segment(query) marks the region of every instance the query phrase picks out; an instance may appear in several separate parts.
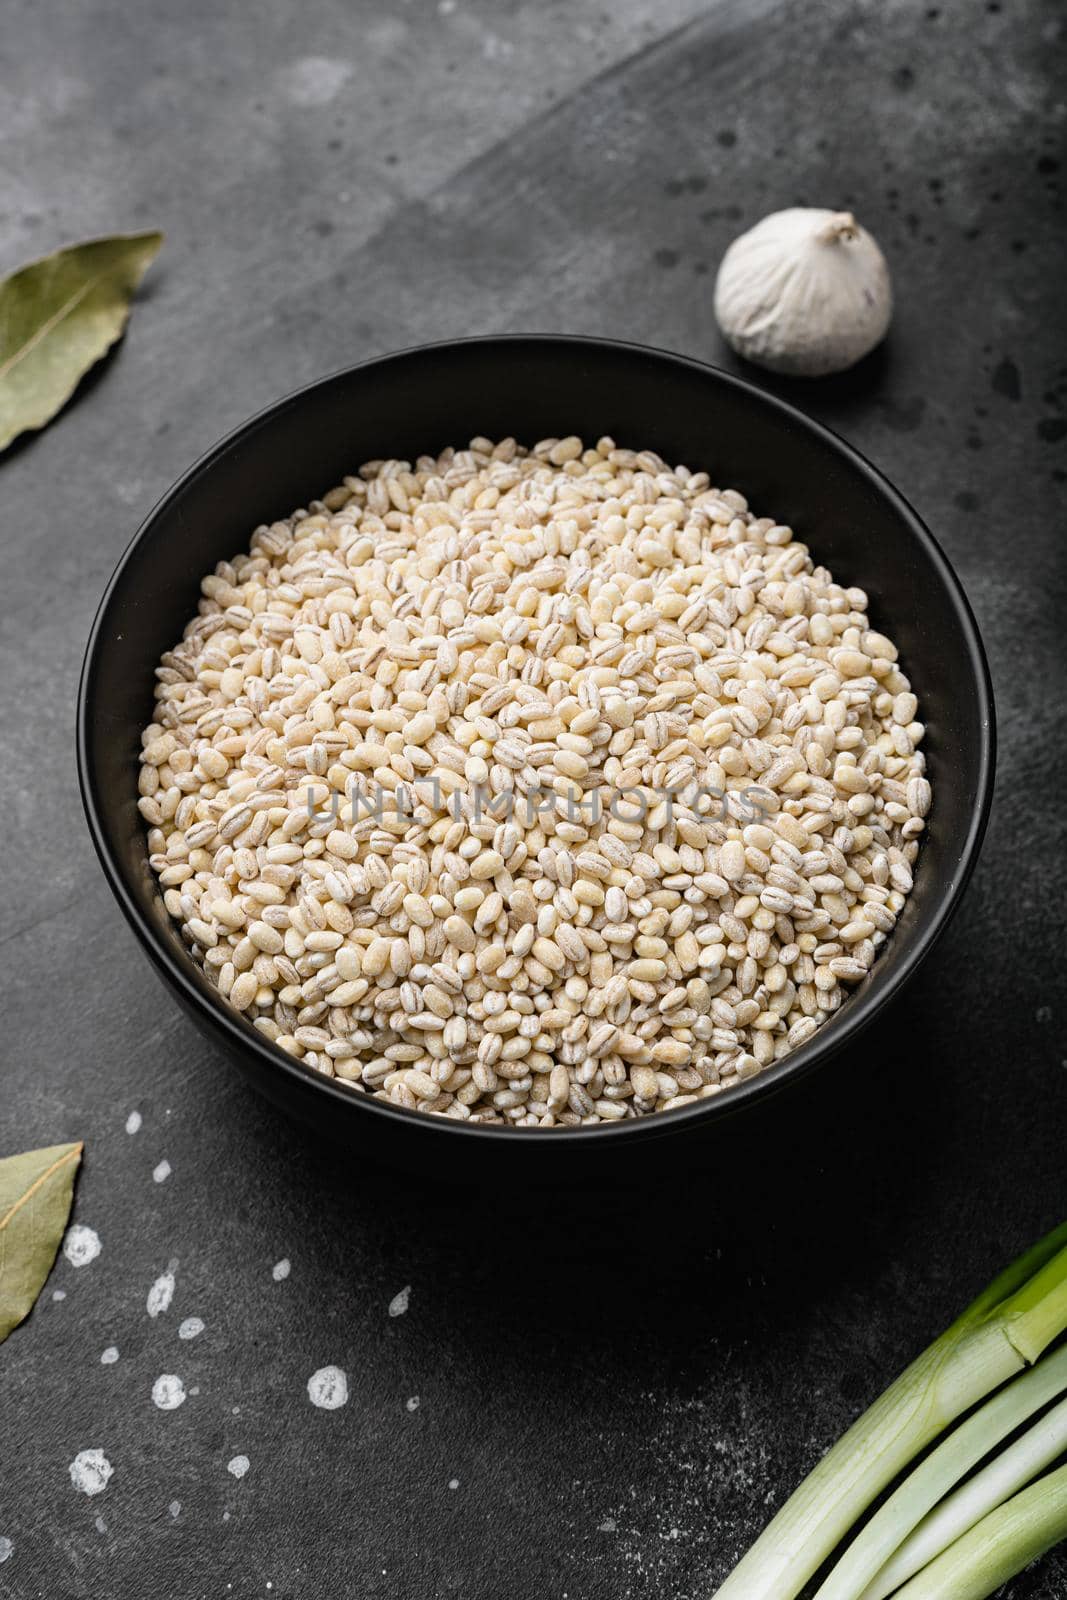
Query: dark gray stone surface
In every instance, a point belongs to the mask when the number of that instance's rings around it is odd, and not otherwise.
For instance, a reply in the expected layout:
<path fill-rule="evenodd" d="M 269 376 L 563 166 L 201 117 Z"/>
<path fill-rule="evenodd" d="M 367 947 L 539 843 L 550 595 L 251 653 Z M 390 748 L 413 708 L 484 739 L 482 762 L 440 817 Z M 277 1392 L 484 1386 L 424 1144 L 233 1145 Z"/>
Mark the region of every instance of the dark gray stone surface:
<path fill-rule="evenodd" d="M 605 1600 L 704 1597 L 819 1452 L 1001 1262 L 1061 1216 L 1064 1208 L 1064 554 L 1062 510 L 1067 448 L 1060 149 L 1062 12 L 1054 0 L 824 3 L 489 4 L 487 0 L 180 6 L 9 2 L 0 48 L 2 268 L 86 233 L 161 224 L 170 236 L 123 346 L 57 423 L 0 465 L 4 551 L 0 651 L 4 1026 L 0 1150 L 85 1138 L 75 1217 L 101 1234 L 102 1255 L 80 1271 L 61 1260 L 34 1315 L 0 1350 L 0 1533 L 14 1545 L 0 1572 L 3 1600 L 224 1600 L 227 1596 Z M 791 1142 L 710 1153 L 707 1173 L 649 1193 L 466 1196 L 359 1169 L 281 1121 L 180 1018 L 136 950 L 92 858 L 75 789 L 72 730 L 77 669 L 94 606 L 121 549 L 157 495 L 217 436 L 286 389 L 360 357 L 429 338 L 515 328 L 607 332 L 728 363 L 709 313 L 714 268 L 730 237 L 766 211 L 795 202 L 853 206 L 887 249 L 899 304 L 889 347 L 848 378 L 788 391 L 868 452 L 925 514 L 963 576 L 988 642 L 999 704 L 1002 749 L 996 810 L 978 873 L 951 933 L 874 1040 L 871 1062 L 816 1090 Z M 67 1466 L 88 1447 L 104 1449 L 115 1475 L 96 1499 L 74 1492 Z M 348 1371 L 350 1402 L 332 1413 L 308 1404 L 307 1377 L 330 1362 Z M 1067 1585 L 1062 1554 L 1009 1585 L 1012 1600 L 1053 1600 Z M 182 1377 L 190 1397 L 174 1412 L 155 1409 L 150 1388 L 164 1372 Z M 174 1302 L 155 1319 L 145 1313 L 149 1286 L 176 1259 Z M 206 1323 L 195 1340 L 177 1336 L 188 1316 Z M 407 1313 L 387 1310 L 410 1284 Z"/>

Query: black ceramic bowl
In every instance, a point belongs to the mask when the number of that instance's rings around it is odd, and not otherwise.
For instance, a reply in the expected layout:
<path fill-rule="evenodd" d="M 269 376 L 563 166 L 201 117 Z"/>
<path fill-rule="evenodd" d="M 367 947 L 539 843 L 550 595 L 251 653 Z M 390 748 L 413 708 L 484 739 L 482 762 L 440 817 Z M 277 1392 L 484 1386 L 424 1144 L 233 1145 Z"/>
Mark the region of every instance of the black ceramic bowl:
<path fill-rule="evenodd" d="M 197 1025 L 282 1109 L 375 1158 L 462 1178 L 518 1161 L 530 1178 L 629 1161 L 636 1155 L 694 1153 L 700 1138 L 732 1118 L 755 1119 L 866 1028 L 901 988 L 945 927 L 975 863 L 990 800 L 995 745 L 991 693 L 982 647 L 962 588 L 933 538 L 902 497 L 847 444 L 788 405 L 723 372 L 682 358 L 619 343 L 576 338 L 514 336 L 431 345 L 362 364 L 283 399 L 215 446 L 157 505 L 124 554 L 95 618 L 80 685 L 77 734 L 80 781 L 90 830 L 108 880 L 144 951 Z M 253 528 L 315 498 L 368 458 L 412 457 L 481 435 L 535 440 L 572 433 L 650 448 L 745 493 L 754 507 L 790 523 L 841 581 L 869 592 L 873 623 L 894 637 L 921 702 L 935 805 L 912 896 L 872 974 L 814 1039 L 765 1073 L 715 1098 L 644 1119 L 553 1132 L 468 1125 L 397 1108 L 320 1076 L 275 1047 L 223 1002 L 189 958 L 148 867 L 144 828 L 136 808 L 139 734 L 152 715 L 153 668 L 196 609 L 201 575 L 246 545 Z"/>

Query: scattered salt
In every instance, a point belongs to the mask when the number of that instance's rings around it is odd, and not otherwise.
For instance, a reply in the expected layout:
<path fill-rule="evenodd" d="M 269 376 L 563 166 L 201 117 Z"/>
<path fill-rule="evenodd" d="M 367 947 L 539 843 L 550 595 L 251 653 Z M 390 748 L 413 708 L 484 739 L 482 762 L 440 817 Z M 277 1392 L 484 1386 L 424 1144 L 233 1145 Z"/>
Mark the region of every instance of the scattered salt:
<path fill-rule="evenodd" d="M 100 1254 L 102 1246 L 100 1238 L 94 1230 L 81 1224 L 75 1224 L 67 1230 L 63 1246 L 63 1253 L 74 1268 L 81 1268 L 93 1261 Z"/>
<path fill-rule="evenodd" d="M 168 1309 L 171 1303 L 175 1288 L 175 1275 L 172 1267 L 153 1283 L 146 1300 L 146 1309 L 149 1316 L 155 1318 Z"/>
<path fill-rule="evenodd" d="M 94 1448 L 81 1451 L 70 1464 L 69 1471 L 73 1487 L 89 1496 L 94 1496 L 104 1491 L 114 1470 L 101 1449 Z"/>
<path fill-rule="evenodd" d="M 335 1366 L 328 1366 L 316 1371 L 309 1379 L 307 1385 L 308 1396 L 312 1404 L 323 1409 L 336 1409 L 346 1405 L 348 1398 L 347 1377 L 343 1370 Z"/>
<path fill-rule="evenodd" d="M 164 1410 L 175 1410 L 186 1401 L 186 1392 L 182 1378 L 172 1374 L 163 1374 L 156 1379 L 152 1389 L 152 1399 L 157 1408 Z"/>

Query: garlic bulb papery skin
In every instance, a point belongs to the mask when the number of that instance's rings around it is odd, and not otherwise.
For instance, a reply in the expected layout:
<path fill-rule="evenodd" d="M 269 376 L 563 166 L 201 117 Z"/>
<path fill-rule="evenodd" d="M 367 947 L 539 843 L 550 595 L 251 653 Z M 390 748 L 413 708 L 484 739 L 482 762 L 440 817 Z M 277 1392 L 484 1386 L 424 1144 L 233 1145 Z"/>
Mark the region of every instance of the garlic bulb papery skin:
<path fill-rule="evenodd" d="M 822 376 L 849 368 L 876 346 L 887 333 L 892 313 L 892 291 L 887 263 L 873 237 L 849 213 L 810 208 L 792 208 L 769 215 L 730 245 L 721 263 L 715 286 L 715 314 L 724 335 L 734 350 L 749 361 L 778 373 L 803 376 Z"/>

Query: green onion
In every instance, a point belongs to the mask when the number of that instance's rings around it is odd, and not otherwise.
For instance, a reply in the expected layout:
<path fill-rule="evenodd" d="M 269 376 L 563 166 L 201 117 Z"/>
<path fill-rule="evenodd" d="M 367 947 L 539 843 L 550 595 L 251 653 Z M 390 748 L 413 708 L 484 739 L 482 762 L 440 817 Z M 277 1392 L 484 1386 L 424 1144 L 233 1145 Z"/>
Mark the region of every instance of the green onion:
<path fill-rule="evenodd" d="M 1001 1506 L 992 1511 L 899 1590 L 894 1600 L 985 1600 L 1005 1582 L 1067 1535 L 1067 1464 L 1041 1478 Z"/>
<path fill-rule="evenodd" d="M 1067 1346 L 1063 1346 L 1002 1388 L 971 1417 L 948 1435 L 901 1484 L 863 1529 L 816 1594 L 815 1600 L 874 1600 L 874 1593 L 884 1597 L 926 1562 L 920 1558 L 888 1588 L 868 1590 L 867 1586 L 923 1516 L 978 1462 L 1015 1429 L 1067 1387 Z M 932 1549 L 926 1561 L 939 1552 L 954 1534 Z"/>
<path fill-rule="evenodd" d="M 838 1441 L 780 1511 L 718 1592 L 719 1600 L 793 1600 L 870 1504 L 950 1423 L 1033 1362 L 1067 1325 L 1067 1222 L 1010 1265 Z M 912 1530 L 912 1525 L 898 1527 L 891 1549 L 895 1549 Z"/>
<path fill-rule="evenodd" d="M 1018 1491 L 1067 1450 L 1067 1398 L 1043 1415 L 1040 1420 L 1013 1444 L 949 1496 L 919 1524 L 862 1595 L 860 1600 L 883 1600 L 989 1512 Z M 1016 1380 L 1012 1387 L 1027 1382 L 1025 1377 Z"/>

